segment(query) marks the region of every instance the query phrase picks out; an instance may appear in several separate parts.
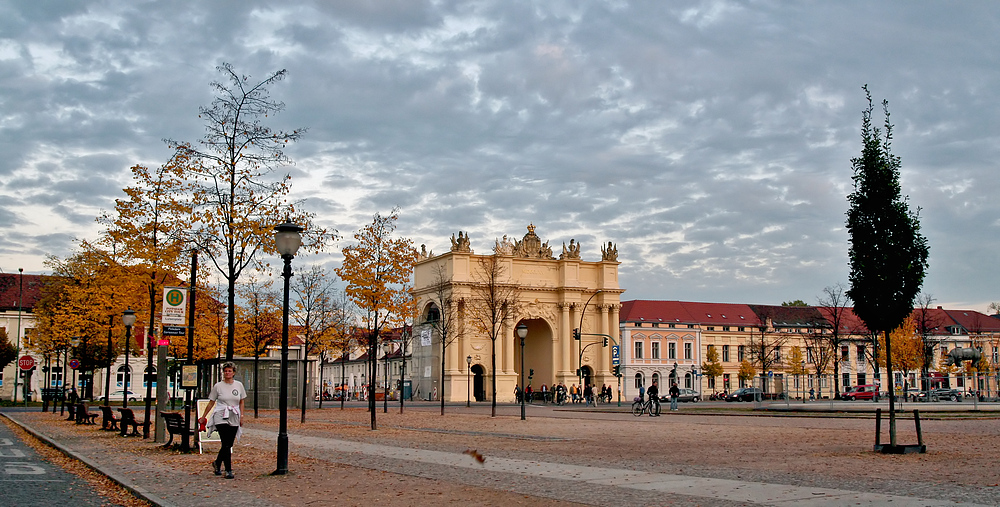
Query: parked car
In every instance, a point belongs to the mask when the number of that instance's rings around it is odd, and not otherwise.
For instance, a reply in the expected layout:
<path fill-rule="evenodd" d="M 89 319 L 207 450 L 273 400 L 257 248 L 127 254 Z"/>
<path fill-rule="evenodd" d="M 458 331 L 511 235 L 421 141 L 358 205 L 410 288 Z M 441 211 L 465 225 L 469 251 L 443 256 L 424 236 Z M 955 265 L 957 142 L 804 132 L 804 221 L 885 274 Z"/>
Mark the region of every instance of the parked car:
<path fill-rule="evenodd" d="M 125 390 L 117 390 L 110 393 L 108 397 L 111 401 L 123 401 Z M 139 401 L 144 399 L 144 395 L 136 393 L 130 390 L 128 393 L 128 401 Z M 105 396 L 101 396 L 98 401 L 105 401 Z"/>
<path fill-rule="evenodd" d="M 726 399 L 727 402 L 740 401 L 753 401 L 756 399 L 763 399 L 763 392 L 758 388 L 741 388 L 730 394 Z"/>
<path fill-rule="evenodd" d="M 681 388 L 679 393 L 678 402 L 691 402 L 696 403 L 700 401 L 700 393 L 692 389 Z M 661 403 L 669 403 L 670 399 L 669 392 L 665 395 L 660 396 Z"/>
<path fill-rule="evenodd" d="M 878 401 L 880 397 L 879 386 L 871 384 L 873 385 L 860 385 L 849 388 L 847 391 L 841 394 L 841 398 L 849 401 L 862 400 L 871 400 Z"/>
<path fill-rule="evenodd" d="M 927 392 L 920 392 L 917 396 L 917 400 L 927 400 L 929 395 L 930 401 L 950 400 L 951 401 L 962 401 L 963 396 L 961 392 L 955 389 L 945 388 L 935 388 Z"/>

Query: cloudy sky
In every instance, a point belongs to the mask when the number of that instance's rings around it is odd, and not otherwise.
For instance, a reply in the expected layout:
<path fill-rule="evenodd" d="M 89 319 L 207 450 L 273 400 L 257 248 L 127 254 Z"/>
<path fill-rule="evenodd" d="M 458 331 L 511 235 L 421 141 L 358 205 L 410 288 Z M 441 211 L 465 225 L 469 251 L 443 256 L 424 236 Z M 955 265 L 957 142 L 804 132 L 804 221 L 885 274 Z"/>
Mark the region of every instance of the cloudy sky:
<path fill-rule="evenodd" d="M 377 212 L 401 209 L 400 232 L 440 254 L 455 231 L 470 231 L 473 250 L 486 254 L 498 236 L 521 237 L 528 222 L 559 251 L 572 237 L 581 242 L 583 260 L 599 260 L 601 243 L 617 242 L 624 298 L 766 303 L 798 299 L 814 304 L 824 287 L 847 280 L 846 196 L 851 190 L 851 158 L 860 154 L 860 123 L 866 82 L 876 101 L 889 100 L 895 131 L 894 152 L 903 159 L 902 185 L 919 214 L 932 250 L 925 291 L 947 307 L 981 309 L 1000 298 L 996 275 L 1000 260 L 1000 113 L 1000 4 L 993 2 L 482 1 L 340 0 L 333 2 L 106 2 L 0 1 L 0 269 L 42 273 L 45 255 L 66 256 L 76 239 L 96 237 L 95 215 L 113 206 L 136 163 L 158 166 L 171 156 L 163 138 L 197 142 L 205 132 L 197 108 L 210 103 L 215 67 L 225 61 L 257 79 L 284 68 L 290 75 L 271 90 L 288 108 L 269 120 L 275 128 L 308 128 L 304 139 L 289 149 L 294 193 L 322 224 L 349 236 Z M 337 255 L 330 254 L 296 262 L 336 263 Z"/>

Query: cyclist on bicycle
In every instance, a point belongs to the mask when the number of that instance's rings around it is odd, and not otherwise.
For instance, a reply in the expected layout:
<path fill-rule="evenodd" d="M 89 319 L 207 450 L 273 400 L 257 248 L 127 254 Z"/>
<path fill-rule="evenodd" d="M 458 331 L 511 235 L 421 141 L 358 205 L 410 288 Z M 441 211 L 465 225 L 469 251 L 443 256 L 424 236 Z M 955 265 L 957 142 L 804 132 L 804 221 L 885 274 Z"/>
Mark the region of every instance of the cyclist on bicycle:
<path fill-rule="evenodd" d="M 660 406 L 659 402 L 657 382 L 653 381 L 649 388 L 647 389 L 646 393 L 649 397 L 650 403 L 650 409 L 651 415 L 656 416 L 660 416 Z"/>

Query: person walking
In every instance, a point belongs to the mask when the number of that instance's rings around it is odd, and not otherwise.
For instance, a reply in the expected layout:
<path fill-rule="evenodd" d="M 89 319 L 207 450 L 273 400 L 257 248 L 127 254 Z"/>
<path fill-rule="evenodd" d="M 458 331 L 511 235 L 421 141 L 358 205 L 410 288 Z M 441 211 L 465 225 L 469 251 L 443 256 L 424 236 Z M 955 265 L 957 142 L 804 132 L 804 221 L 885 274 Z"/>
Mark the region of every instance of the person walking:
<path fill-rule="evenodd" d="M 591 384 L 588 384 L 584 387 L 583 396 L 586 402 L 586 406 L 590 406 L 593 400 L 593 390 Z"/>
<path fill-rule="evenodd" d="M 680 393 L 680 391 L 676 383 L 677 382 L 673 382 L 669 390 L 670 398 L 670 411 L 678 411 L 678 400 Z"/>
<path fill-rule="evenodd" d="M 222 365 L 223 380 L 214 385 L 209 395 L 209 402 L 199 421 L 200 425 L 210 434 L 214 431 L 219 431 L 221 447 L 213 465 L 214 475 L 222 475 L 222 467 L 225 466 L 225 479 L 234 479 L 231 461 L 231 450 L 234 443 L 239 437 L 241 433 L 241 417 L 244 410 L 244 401 L 247 396 L 245 388 L 241 382 L 234 379 L 235 371 L 235 365 L 231 362 L 227 362 Z"/>

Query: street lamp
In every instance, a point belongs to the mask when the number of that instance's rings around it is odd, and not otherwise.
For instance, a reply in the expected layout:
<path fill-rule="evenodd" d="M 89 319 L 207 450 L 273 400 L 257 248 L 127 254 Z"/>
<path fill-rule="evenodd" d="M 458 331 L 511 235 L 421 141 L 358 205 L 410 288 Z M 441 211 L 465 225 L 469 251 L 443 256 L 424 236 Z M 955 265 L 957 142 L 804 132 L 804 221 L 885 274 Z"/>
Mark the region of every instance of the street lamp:
<path fill-rule="evenodd" d="M 528 333 L 528 328 L 523 322 L 516 327 L 516 332 L 520 340 L 520 355 L 521 365 L 520 369 L 521 379 L 521 393 L 522 391 L 521 400 L 521 420 L 525 420 L 525 399 L 526 395 L 525 391 L 524 374 L 524 347 L 525 339 Z"/>
<path fill-rule="evenodd" d="M 579 340 L 578 346 L 579 350 L 578 371 L 578 376 L 580 389 L 583 389 L 583 372 L 582 357 L 583 353 L 582 334 L 582 327 L 587 306 L 596 295 L 602 293 L 604 289 L 600 289 L 590 296 L 581 311 L 580 318 L 580 324 L 576 331 L 576 339 Z"/>
<path fill-rule="evenodd" d="M 384 379 L 385 383 L 384 396 L 384 413 L 387 413 L 388 400 L 389 396 L 389 355 L 392 350 L 392 343 L 387 341 L 383 343 L 384 357 L 385 361 Z"/>
<path fill-rule="evenodd" d="M 135 312 L 128 308 L 123 314 L 122 321 L 126 328 L 125 347 L 125 369 L 124 380 L 123 403 L 123 408 L 127 408 L 128 397 L 129 393 L 129 382 L 131 374 L 131 370 L 129 364 L 130 340 L 131 336 L 131 327 L 135 324 L 136 318 Z"/>
<path fill-rule="evenodd" d="M 74 359 L 78 359 L 77 357 L 78 353 L 77 350 L 82 342 L 80 337 L 76 336 L 71 339 L 70 343 L 73 349 Z M 73 372 L 73 382 L 72 387 L 74 390 L 77 385 L 76 369 L 74 367 Z"/>
<path fill-rule="evenodd" d="M 467 358 L 467 408 L 471 407 L 471 366 L 472 358 L 470 354 Z"/>
<path fill-rule="evenodd" d="M 291 222 L 286 218 L 285 222 L 274 227 L 276 248 L 283 261 L 284 267 L 281 275 L 284 279 L 283 296 L 282 338 L 280 368 L 279 401 L 279 430 L 277 440 L 277 467 L 272 475 L 284 475 L 288 473 L 287 399 L 288 395 L 288 342 L 289 320 L 289 291 L 290 279 L 292 275 L 291 262 L 301 244 L 301 234 L 303 228 Z"/>

